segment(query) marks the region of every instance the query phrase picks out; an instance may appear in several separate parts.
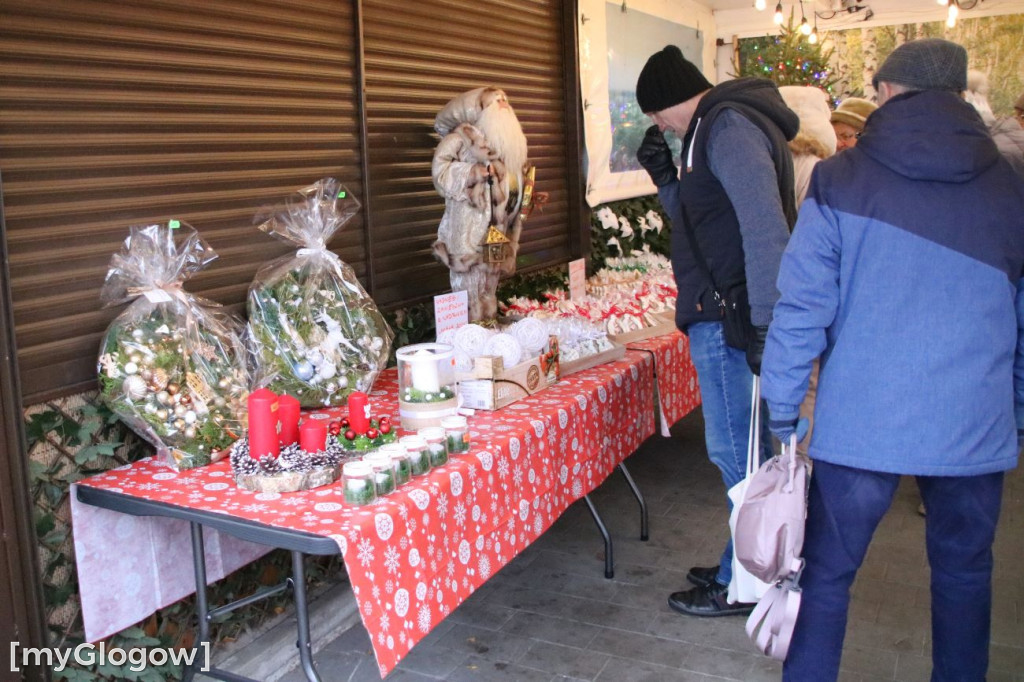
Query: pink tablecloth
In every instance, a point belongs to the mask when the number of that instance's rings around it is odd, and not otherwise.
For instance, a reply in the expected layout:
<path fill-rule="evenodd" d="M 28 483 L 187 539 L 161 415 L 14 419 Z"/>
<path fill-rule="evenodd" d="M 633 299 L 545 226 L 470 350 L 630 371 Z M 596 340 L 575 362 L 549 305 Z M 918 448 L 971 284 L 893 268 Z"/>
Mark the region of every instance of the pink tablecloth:
<path fill-rule="evenodd" d="M 411 647 L 498 570 L 543 533 L 569 505 L 597 486 L 654 431 L 653 368 L 655 354 L 628 351 L 624 359 L 578 373 L 540 392 L 495 412 L 478 412 L 469 420 L 473 444 L 469 453 L 452 458 L 449 463 L 367 507 L 357 508 L 344 504 L 340 484 L 289 494 L 255 494 L 234 486 L 227 461 L 179 473 L 150 459 L 83 480 L 79 483 L 186 508 L 210 511 L 278 527 L 321 534 L 336 541 L 345 561 L 364 625 L 370 634 L 382 676 L 395 667 Z M 78 562 L 84 613 L 90 639 L 131 624 L 152 612 L 152 598 L 129 622 L 99 624 L 107 613 L 85 603 L 86 594 L 96 597 L 98 584 L 101 604 L 112 600 L 134 602 L 140 593 L 159 591 L 153 582 L 111 573 L 103 567 L 104 553 L 124 554 L 126 547 L 187 581 L 193 569 L 180 561 L 188 553 L 187 526 L 176 531 L 185 543 L 176 550 L 151 536 L 141 546 L 116 540 L 105 528 L 78 528 L 83 505 L 76 505 L 76 549 L 87 563 Z M 396 374 L 391 370 L 378 379 L 371 396 L 374 415 L 391 414 L 397 423 Z M 330 419 L 338 413 L 318 410 L 312 417 Z M 672 397 L 671 406 L 684 402 Z"/>

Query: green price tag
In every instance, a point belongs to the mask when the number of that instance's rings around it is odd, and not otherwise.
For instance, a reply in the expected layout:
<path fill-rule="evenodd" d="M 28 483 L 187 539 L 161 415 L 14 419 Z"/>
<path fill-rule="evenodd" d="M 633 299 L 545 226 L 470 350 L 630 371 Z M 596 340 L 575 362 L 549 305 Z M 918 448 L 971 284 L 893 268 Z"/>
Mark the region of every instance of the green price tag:
<path fill-rule="evenodd" d="M 180 228 L 180 221 L 179 221 L 175 219 L 171 219 L 173 220 L 169 220 L 168 225 L 170 229 L 176 229 Z"/>
<path fill-rule="evenodd" d="M 342 199 L 346 198 L 347 194 L 345 190 L 340 190 L 337 196 L 337 198 Z"/>

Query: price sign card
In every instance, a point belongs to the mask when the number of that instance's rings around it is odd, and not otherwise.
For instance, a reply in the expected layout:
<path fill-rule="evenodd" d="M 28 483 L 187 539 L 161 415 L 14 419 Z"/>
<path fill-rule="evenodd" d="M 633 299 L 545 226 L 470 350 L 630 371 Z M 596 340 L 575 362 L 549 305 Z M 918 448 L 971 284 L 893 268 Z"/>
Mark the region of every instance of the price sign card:
<path fill-rule="evenodd" d="M 578 259 L 568 263 L 569 273 L 569 285 L 570 299 L 575 300 L 583 298 L 586 294 L 586 284 L 585 259 Z"/>
<path fill-rule="evenodd" d="M 439 337 L 444 331 L 457 328 L 468 323 L 468 292 L 463 290 L 446 294 L 434 296 L 434 305 L 436 329 L 436 333 Z"/>

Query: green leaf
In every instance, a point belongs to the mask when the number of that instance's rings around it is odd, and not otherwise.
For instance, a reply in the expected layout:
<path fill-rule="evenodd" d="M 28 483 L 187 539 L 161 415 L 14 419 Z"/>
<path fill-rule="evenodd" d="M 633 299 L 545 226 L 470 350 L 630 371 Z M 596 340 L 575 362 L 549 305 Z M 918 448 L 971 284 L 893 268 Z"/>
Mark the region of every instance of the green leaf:
<path fill-rule="evenodd" d="M 29 470 L 30 480 L 34 482 L 44 479 L 47 471 L 47 466 L 41 462 L 34 460 L 29 460 Z"/>
<path fill-rule="evenodd" d="M 26 434 L 30 448 L 45 440 L 47 434 L 58 428 L 63 420 L 63 416 L 58 410 L 47 410 L 42 412 L 30 415 L 25 425 Z"/>
<path fill-rule="evenodd" d="M 50 513 L 39 514 L 36 520 L 36 532 L 38 538 L 44 536 L 53 530 L 56 526 L 55 517 Z"/>

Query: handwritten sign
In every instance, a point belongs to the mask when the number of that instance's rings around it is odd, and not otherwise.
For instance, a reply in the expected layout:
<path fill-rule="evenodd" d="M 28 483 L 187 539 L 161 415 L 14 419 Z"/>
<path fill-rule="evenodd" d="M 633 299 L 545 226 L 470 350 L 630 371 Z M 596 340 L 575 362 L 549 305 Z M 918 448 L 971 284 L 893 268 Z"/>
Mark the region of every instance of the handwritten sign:
<path fill-rule="evenodd" d="M 468 323 L 468 294 L 465 290 L 434 296 L 434 306 L 436 329 L 436 333 L 439 337 L 444 331 L 457 328 Z"/>
<path fill-rule="evenodd" d="M 569 273 L 569 285 L 570 299 L 575 300 L 583 298 L 586 294 L 586 284 L 585 259 L 578 259 L 568 263 Z"/>

